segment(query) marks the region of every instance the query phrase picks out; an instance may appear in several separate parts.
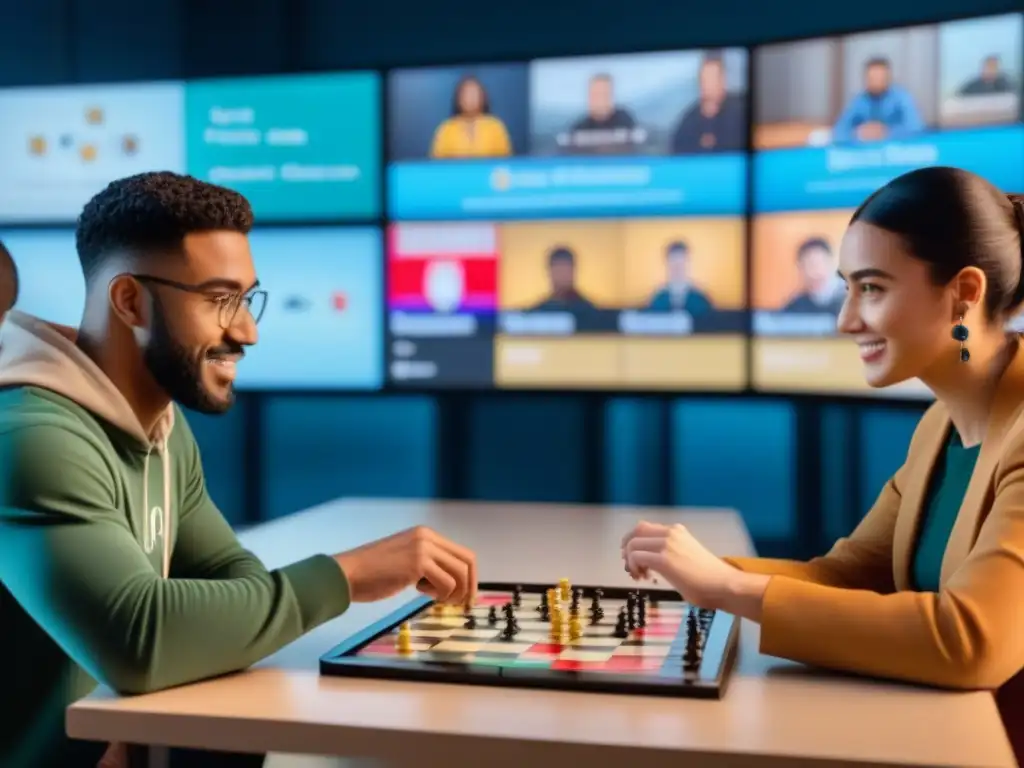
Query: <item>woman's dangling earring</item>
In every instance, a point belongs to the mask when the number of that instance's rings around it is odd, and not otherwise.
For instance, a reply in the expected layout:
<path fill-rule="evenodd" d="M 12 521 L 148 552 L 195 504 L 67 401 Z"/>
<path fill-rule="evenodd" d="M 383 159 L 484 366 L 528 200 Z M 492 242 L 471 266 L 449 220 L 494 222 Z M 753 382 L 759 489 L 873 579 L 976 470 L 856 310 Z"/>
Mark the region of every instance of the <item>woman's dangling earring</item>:
<path fill-rule="evenodd" d="M 965 344 L 969 336 L 968 328 L 964 324 L 964 317 L 961 315 L 958 323 L 952 329 L 952 338 L 960 343 L 960 361 L 966 363 L 970 358 L 970 354 Z"/>

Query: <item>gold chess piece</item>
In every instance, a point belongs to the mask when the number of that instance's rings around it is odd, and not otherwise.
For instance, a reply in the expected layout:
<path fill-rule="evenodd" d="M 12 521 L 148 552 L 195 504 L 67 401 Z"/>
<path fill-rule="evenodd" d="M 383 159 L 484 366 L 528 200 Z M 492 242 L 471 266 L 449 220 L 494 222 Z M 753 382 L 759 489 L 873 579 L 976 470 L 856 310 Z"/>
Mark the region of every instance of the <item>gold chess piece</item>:
<path fill-rule="evenodd" d="M 571 597 L 571 585 L 569 579 L 563 578 L 559 581 L 560 597 L 561 601 L 568 601 Z"/>
<path fill-rule="evenodd" d="M 396 649 L 403 654 L 408 654 L 412 652 L 411 633 L 411 627 L 408 621 L 400 625 L 396 641 Z"/>

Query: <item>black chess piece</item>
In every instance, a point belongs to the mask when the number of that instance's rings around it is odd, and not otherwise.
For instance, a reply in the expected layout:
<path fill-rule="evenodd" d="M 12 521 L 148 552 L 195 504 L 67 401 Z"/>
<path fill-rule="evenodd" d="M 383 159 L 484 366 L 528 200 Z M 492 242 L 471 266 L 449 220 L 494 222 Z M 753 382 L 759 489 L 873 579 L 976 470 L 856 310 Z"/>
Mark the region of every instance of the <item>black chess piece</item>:
<path fill-rule="evenodd" d="M 702 650 L 701 639 L 698 620 L 696 613 L 692 611 L 687 614 L 686 627 L 687 633 L 683 658 L 683 667 L 685 672 L 693 674 L 699 670 L 702 659 Z"/>
<path fill-rule="evenodd" d="M 637 626 L 641 628 L 645 627 L 647 623 L 647 601 L 645 595 L 641 595 L 637 604 Z"/>
<path fill-rule="evenodd" d="M 503 611 L 506 621 L 507 626 L 512 626 L 515 632 L 519 632 L 519 626 L 512 602 L 504 604 Z"/>
<path fill-rule="evenodd" d="M 603 595 L 603 591 L 599 588 L 594 590 L 591 601 L 590 612 L 591 623 L 597 625 L 604 616 L 604 611 L 601 602 L 601 598 Z"/>
<path fill-rule="evenodd" d="M 540 611 L 540 620 L 545 622 L 550 621 L 550 609 L 546 600 L 541 603 L 542 604 L 538 607 Z"/>
<path fill-rule="evenodd" d="M 517 585 L 513 587 L 512 596 L 512 604 L 517 608 L 521 606 L 522 596 L 522 592 L 523 590 L 521 586 Z"/>
<path fill-rule="evenodd" d="M 575 588 L 572 593 L 570 608 L 570 614 L 574 616 L 578 616 L 580 608 L 580 604 L 583 596 L 583 590 L 580 588 Z"/>
<path fill-rule="evenodd" d="M 627 623 L 627 618 L 626 609 L 622 608 L 618 616 L 617 622 L 613 631 L 613 636 L 619 638 L 626 638 L 629 634 Z"/>
<path fill-rule="evenodd" d="M 477 620 L 474 614 L 467 612 L 464 616 L 465 621 L 463 626 L 467 629 L 475 629 L 477 626 Z"/>
<path fill-rule="evenodd" d="M 627 625 L 630 630 L 633 630 L 637 628 L 636 602 L 636 595 L 631 591 L 627 596 L 626 611 Z"/>
<path fill-rule="evenodd" d="M 492 626 L 498 623 L 498 619 L 496 607 L 492 605 L 489 610 L 488 615 L 488 623 Z"/>

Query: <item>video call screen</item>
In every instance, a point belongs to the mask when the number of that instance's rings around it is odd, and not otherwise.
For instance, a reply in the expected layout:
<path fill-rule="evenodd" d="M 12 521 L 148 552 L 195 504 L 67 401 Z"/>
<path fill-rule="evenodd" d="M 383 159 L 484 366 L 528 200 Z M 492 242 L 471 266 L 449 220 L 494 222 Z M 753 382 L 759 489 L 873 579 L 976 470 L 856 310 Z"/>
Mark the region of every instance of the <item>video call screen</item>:
<path fill-rule="evenodd" d="M 378 228 L 255 229 L 249 237 L 260 286 L 269 293 L 259 327 L 259 342 L 246 350 L 245 358 L 238 366 L 238 390 L 311 389 L 378 389 L 383 381 L 383 266 L 381 234 Z M 19 274 L 19 295 L 15 308 L 50 322 L 79 327 L 85 302 L 85 283 L 76 253 L 74 231 L 70 230 L 0 230 L 0 238 L 10 250 Z"/>
<path fill-rule="evenodd" d="M 1019 190 L 1024 182 L 1024 126 L 1021 122 L 1024 18 L 1017 14 L 767 46 L 755 52 L 754 203 L 751 250 L 753 384 L 760 390 L 872 395 L 915 399 L 933 396 L 919 381 L 874 391 L 865 382 L 856 344 L 837 333 L 837 319 L 846 291 L 836 274 L 840 244 L 852 213 L 865 198 L 897 175 L 928 165 L 952 165 L 974 170 L 1005 190 Z"/>
<path fill-rule="evenodd" d="M 373 73 L 264 77 L 149 84 L 93 85 L 0 89 L 0 224 L 73 224 L 85 203 L 112 180 L 144 172 L 163 170 L 184 173 L 238 190 L 247 196 L 259 222 L 314 220 L 372 219 L 380 215 L 381 174 L 380 77 Z"/>
<path fill-rule="evenodd" d="M 745 226 L 741 217 L 513 221 L 392 224 L 387 237 L 389 381 L 397 387 L 544 388 L 739 390 L 746 385 Z"/>
<path fill-rule="evenodd" d="M 732 49 L 538 60 L 530 63 L 412 69 L 392 72 L 387 83 L 388 214 L 398 220 L 494 220 L 679 215 L 713 216 L 741 213 L 746 199 L 747 107 L 747 57 L 745 49 Z"/>
<path fill-rule="evenodd" d="M 383 252 L 381 231 L 377 228 L 257 229 L 249 236 L 260 286 L 269 291 L 266 308 L 259 325 L 259 343 L 248 349 L 244 360 L 239 364 L 237 385 L 240 390 L 311 389 L 379 389 L 383 380 Z"/>
<path fill-rule="evenodd" d="M 380 214 L 380 188 L 381 144 L 379 76 L 375 72 L 294 76 L 252 77 L 190 82 L 186 89 L 188 172 L 199 178 L 236 189 L 249 199 L 258 221 L 370 219 Z"/>
<path fill-rule="evenodd" d="M 0 223 L 73 223 L 86 202 L 114 179 L 156 169 L 184 172 L 186 163 L 183 88 L 181 83 L 0 89 Z"/>
<path fill-rule="evenodd" d="M 12 255 L 19 276 L 19 293 L 13 308 L 50 322 L 77 328 L 81 322 L 85 301 L 85 284 L 75 245 L 75 233 L 73 229 L 34 229 L 30 230 L 0 230 L 0 239 Z"/>

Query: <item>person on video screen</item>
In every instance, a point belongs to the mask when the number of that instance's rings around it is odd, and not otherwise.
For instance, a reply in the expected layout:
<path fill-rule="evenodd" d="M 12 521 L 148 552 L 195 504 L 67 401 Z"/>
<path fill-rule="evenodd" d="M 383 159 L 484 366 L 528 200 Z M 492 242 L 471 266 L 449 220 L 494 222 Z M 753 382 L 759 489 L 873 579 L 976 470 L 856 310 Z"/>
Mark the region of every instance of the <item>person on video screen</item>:
<path fill-rule="evenodd" d="M 19 289 L 19 284 L 17 270 L 12 256 L 1 240 L 0 242 L 0 321 L 2 321 L 13 307 L 17 300 Z"/>
<path fill-rule="evenodd" d="M 587 113 L 574 123 L 568 132 L 558 137 L 559 144 L 569 152 L 588 154 L 621 153 L 633 150 L 646 139 L 646 132 L 639 128 L 633 115 L 626 109 L 616 103 L 614 84 L 611 75 L 602 73 L 592 76 L 588 84 Z"/>
<path fill-rule="evenodd" d="M 699 94 L 695 103 L 687 109 L 675 130 L 672 140 L 671 151 L 676 154 L 690 154 L 713 151 L 742 151 L 746 145 L 746 108 L 744 95 L 728 92 L 725 64 L 720 52 L 710 52 L 703 58 L 699 72 Z"/>
<path fill-rule="evenodd" d="M 837 260 L 829 243 L 823 238 L 816 237 L 805 240 L 799 247 L 797 253 L 797 262 L 801 283 L 801 290 L 784 306 L 783 311 L 789 313 L 829 313 L 837 316 L 841 310 L 845 297 L 843 285 L 837 274 Z"/>
<path fill-rule="evenodd" d="M 1000 57 L 994 53 L 985 57 L 981 65 L 980 73 L 964 84 L 958 91 L 958 95 L 965 96 L 1000 94 L 1012 93 L 1016 90 L 1012 79 L 1002 67 Z"/>
<path fill-rule="evenodd" d="M 454 90 L 450 117 L 443 121 L 436 130 L 430 152 L 431 157 L 437 159 L 484 157 L 506 157 L 513 153 L 511 141 L 506 127 L 502 120 L 491 114 L 488 94 L 480 80 L 472 76 L 465 76 L 459 81 Z"/>
<path fill-rule="evenodd" d="M 576 284 L 576 256 L 572 250 L 563 246 L 557 246 L 548 255 L 548 269 L 551 291 L 549 295 L 533 307 L 531 311 L 550 312 L 558 311 L 578 313 L 594 311 L 595 305 L 579 291 Z"/>
<path fill-rule="evenodd" d="M 691 315 L 703 314 L 712 310 L 713 306 L 709 297 L 692 283 L 691 274 L 691 253 L 688 245 L 681 241 L 674 241 L 667 246 L 665 254 L 667 277 L 665 284 L 653 295 L 647 307 L 648 311 L 661 312 L 685 311 Z"/>
<path fill-rule="evenodd" d="M 925 126 L 913 97 L 905 88 L 893 82 L 891 62 L 882 57 L 874 57 L 867 62 L 864 69 L 864 90 L 852 98 L 836 122 L 832 137 L 835 143 L 866 142 L 906 138 L 922 132 Z"/>

